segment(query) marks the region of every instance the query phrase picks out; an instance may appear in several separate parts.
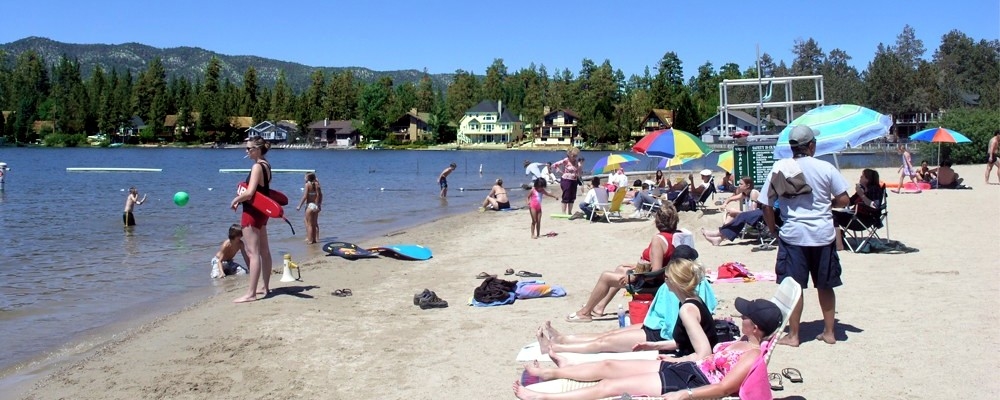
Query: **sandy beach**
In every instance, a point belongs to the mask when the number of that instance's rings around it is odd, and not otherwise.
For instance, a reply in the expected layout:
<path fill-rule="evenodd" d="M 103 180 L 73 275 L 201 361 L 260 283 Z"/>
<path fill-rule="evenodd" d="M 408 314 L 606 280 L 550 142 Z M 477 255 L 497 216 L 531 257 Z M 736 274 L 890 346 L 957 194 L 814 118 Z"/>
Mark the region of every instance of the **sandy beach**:
<path fill-rule="evenodd" d="M 603 331 L 616 326 L 616 321 L 569 324 L 563 318 L 582 304 L 600 272 L 636 260 L 655 232 L 651 219 L 608 224 L 548 218 L 560 209 L 554 200 L 544 200 L 542 232 L 556 231 L 559 236 L 530 240 L 528 210 L 463 214 L 420 226 L 381 241 L 358 244 L 418 243 L 435 251 L 432 260 L 417 262 L 383 258 L 352 261 L 331 257 L 298 260 L 304 281 L 281 284 L 275 274 L 272 297 L 249 304 L 230 303 L 245 290 L 243 285 L 207 301 L 128 332 L 83 359 L 60 366 L 21 392 L 0 394 L 0 398 L 47 399 L 260 399 L 267 398 L 342 399 L 369 397 L 396 399 L 513 399 L 510 387 L 523 368 L 514 359 L 520 347 L 534 340 L 535 328 L 548 319 L 563 332 Z M 845 284 L 838 289 L 838 344 L 832 345 L 809 339 L 798 348 L 778 347 L 769 363 L 771 373 L 791 366 L 802 371 L 804 383 L 784 382 L 784 390 L 773 392 L 775 398 L 996 398 L 1000 393 L 1000 381 L 989 378 L 1000 366 L 992 350 L 1000 346 L 1000 229 L 1000 185 L 983 185 L 983 164 L 955 168 L 975 190 L 935 190 L 889 197 L 889 235 L 920 252 L 894 255 L 840 253 Z M 502 276 L 506 268 L 542 273 L 545 281 L 565 287 L 567 297 L 519 300 L 512 305 L 488 308 L 468 307 L 480 271 Z M 696 234 L 701 263 L 709 270 L 729 261 L 741 261 L 752 271 L 773 271 L 775 251 L 751 252 L 752 240 L 714 247 Z M 733 298 L 771 297 L 776 287 L 773 282 L 713 285 L 721 303 L 717 315 L 731 315 Z M 804 291 L 803 338 L 811 338 L 823 329 L 814 288 Z M 721 226 L 721 213 L 682 211 L 680 227 L 693 231 Z M 450 303 L 449 308 L 422 310 L 411 303 L 413 295 L 428 287 Z M 898 180 L 895 168 L 878 170 L 886 181 Z M 336 297 L 330 292 L 351 287 L 354 296 Z M 857 182 L 859 170 L 843 171 L 849 183 Z M 513 205 L 524 203 L 523 191 L 512 192 Z"/>

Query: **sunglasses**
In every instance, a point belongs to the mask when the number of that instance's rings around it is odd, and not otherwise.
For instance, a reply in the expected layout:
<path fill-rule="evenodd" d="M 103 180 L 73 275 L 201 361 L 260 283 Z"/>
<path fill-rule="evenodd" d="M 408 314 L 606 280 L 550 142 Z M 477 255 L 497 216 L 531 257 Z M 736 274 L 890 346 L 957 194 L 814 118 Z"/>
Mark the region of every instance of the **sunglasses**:
<path fill-rule="evenodd" d="M 256 146 L 252 146 L 250 147 L 246 147 L 246 151 L 248 152 L 252 150 L 257 148 Z"/>

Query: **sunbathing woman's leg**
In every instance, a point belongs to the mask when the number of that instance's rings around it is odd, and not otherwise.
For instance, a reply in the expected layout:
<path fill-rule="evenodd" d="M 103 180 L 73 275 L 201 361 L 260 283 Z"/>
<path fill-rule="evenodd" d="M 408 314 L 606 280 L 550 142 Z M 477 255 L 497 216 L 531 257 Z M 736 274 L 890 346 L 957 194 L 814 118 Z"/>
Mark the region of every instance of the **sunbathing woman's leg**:
<path fill-rule="evenodd" d="M 563 343 L 557 343 L 549 342 L 547 346 L 549 350 L 556 352 L 567 352 L 591 354 L 605 352 L 631 352 L 634 345 L 638 343 L 647 341 L 645 333 L 642 329 L 620 329 L 591 340 Z M 641 327 L 641 325 L 632 325 L 634 326 Z"/>
<path fill-rule="evenodd" d="M 599 302 L 607 296 L 612 289 L 616 292 L 621 288 L 619 280 L 625 276 L 619 273 L 607 271 L 602 273 L 590 295 L 586 304 L 581 309 L 576 312 L 577 319 L 586 320 L 592 320 L 592 313 Z"/>
<path fill-rule="evenodd" d="M 563 400 L 607 398 L 620 395 L 627 392 L 634 393 L 658 393 L 662 390 L 659 373 L 655 372 L 621 378 L 600 380 L 597 385 L 572 391 L 560 393 L 542 393 L 533 391 L 521 385 L 519 381 L 515 381 L 512 388 L 517 399 L 552 400 Z"/>
<path fill-rule="evenodd" d="M 526 364 L 524 367 L 530 375 L 537 376 L 543 381 L 563 378 L 589 382 L 605 379 L 612 379 L 639 376 L 650 373 L 658 373 L 662 361 L 658 360 L 604 360 L 554 368 L 546 368 L 536 364 Z M 658 387 L 652 392 L 659 392 L 659 379 L 654 379 Z"/>
<path fill-rule="evenodd" d="M 619 332 L 629 330 L 641 330 L 642 326 L 641 324 L 630 325 L 623 328 L 618 328 L 603 332 L 595 333 L 569 334 L 564 335 L 555 330 L 550 321 L 546 321 L 542 328 L 547 339 L 554 343 L 566 344 L 573 343 L 583 343 L 592 341 L 604 337 L 618 334 Z"/>

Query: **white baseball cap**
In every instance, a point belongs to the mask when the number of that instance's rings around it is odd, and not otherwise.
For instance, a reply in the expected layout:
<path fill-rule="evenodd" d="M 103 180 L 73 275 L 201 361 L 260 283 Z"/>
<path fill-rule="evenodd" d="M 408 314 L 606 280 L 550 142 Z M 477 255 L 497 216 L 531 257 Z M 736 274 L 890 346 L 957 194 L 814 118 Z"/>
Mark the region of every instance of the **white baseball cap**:
<path fill-rule="evenodd" d="M 710 176 L 712 175 L 712 171 L 708 169 L 703 169 L 702 171 L 701 169 L 700 175 L 705 176 Z"/>

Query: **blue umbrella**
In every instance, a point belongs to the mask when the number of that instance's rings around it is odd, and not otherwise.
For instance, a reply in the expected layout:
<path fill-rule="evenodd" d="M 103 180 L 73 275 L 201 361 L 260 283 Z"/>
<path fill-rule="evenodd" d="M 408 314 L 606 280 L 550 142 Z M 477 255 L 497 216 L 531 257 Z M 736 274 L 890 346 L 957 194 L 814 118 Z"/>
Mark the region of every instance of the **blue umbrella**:
<path fill-rule="evenodd" d="M 797 125 L 806 125 L 820 132 L 816 138 L 816 156 L 838 153 L 849 147 L 855 147 L 872 140 L 886 136 L 892 124 L 890 117 L 864 107 L 853 105 L 830 105 L 819 107 L 809 111 L 793 121 L 780 132 L 774 155 L 777 160 L 794 156 L 788 143 L 790 131 Z"/>

